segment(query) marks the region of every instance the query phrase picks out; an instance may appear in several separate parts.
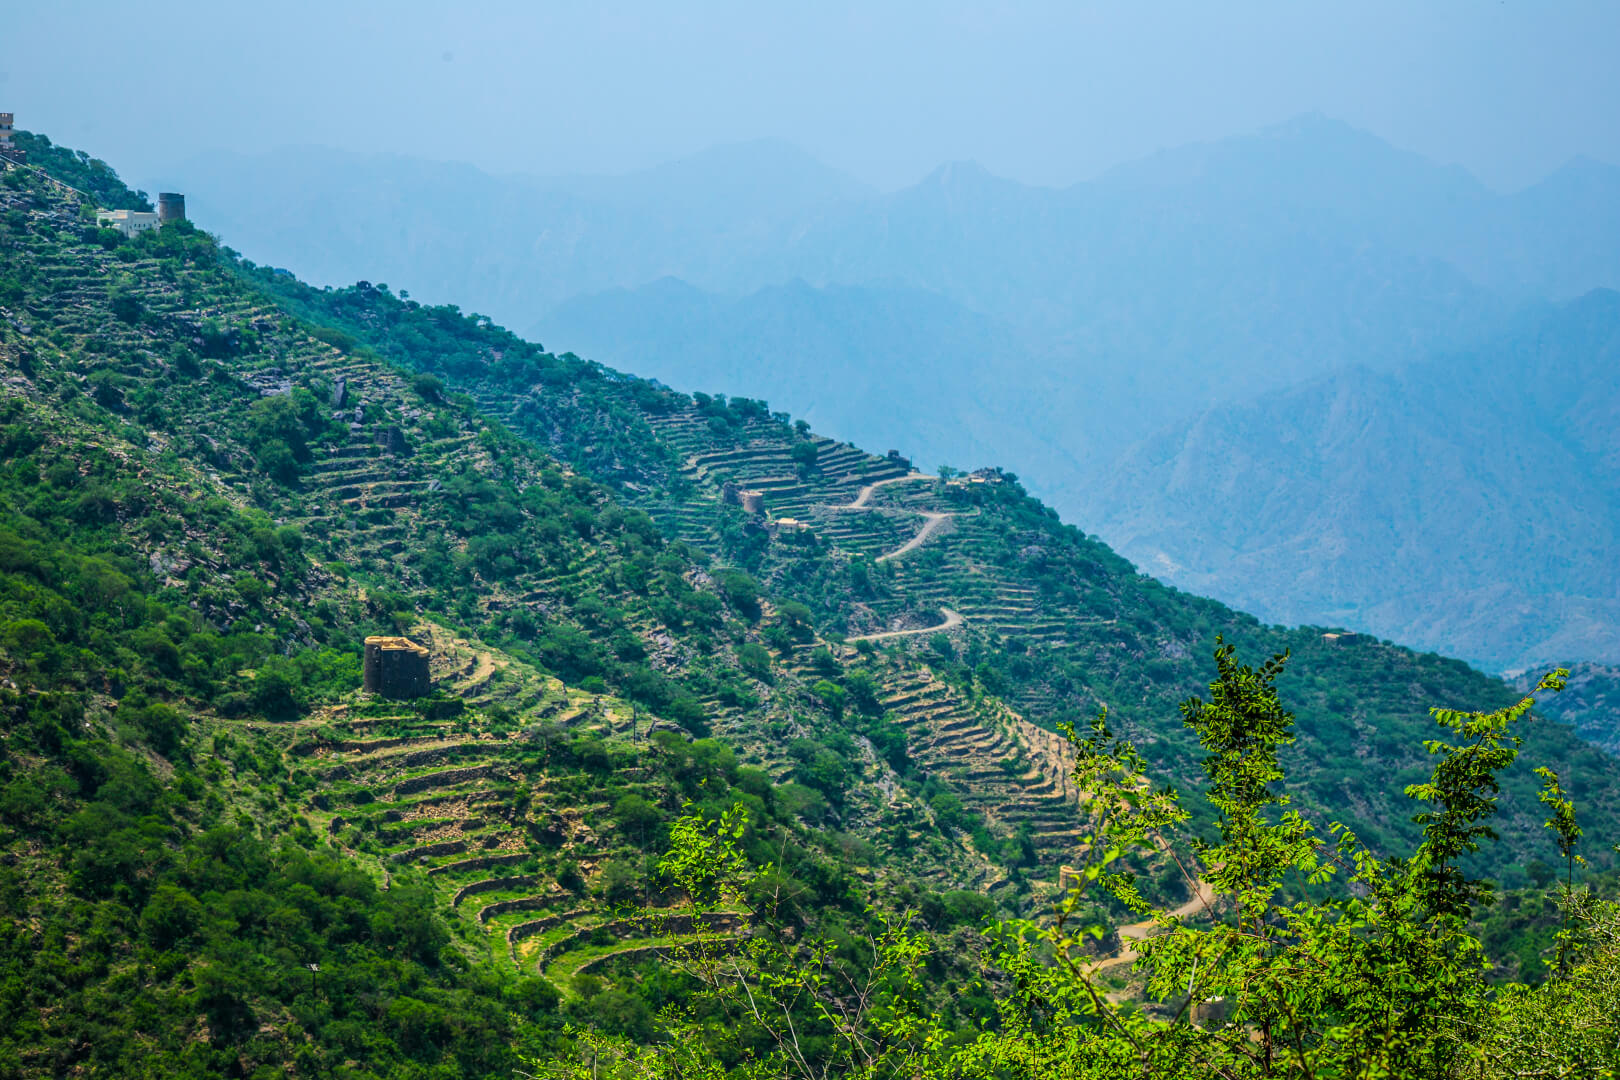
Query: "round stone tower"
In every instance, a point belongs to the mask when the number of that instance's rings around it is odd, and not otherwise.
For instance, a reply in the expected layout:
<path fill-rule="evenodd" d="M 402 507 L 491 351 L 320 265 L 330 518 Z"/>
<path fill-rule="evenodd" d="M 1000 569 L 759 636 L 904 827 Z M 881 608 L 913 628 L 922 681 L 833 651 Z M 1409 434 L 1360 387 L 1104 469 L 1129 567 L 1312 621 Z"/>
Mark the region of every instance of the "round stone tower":
<path fill-rule="evenodd" d="M 158 210 L 160 226 L 166 225 L 172 222 L 186 219 L 184 194 L 171 192 L 161 192 L 158 196 Z"/>

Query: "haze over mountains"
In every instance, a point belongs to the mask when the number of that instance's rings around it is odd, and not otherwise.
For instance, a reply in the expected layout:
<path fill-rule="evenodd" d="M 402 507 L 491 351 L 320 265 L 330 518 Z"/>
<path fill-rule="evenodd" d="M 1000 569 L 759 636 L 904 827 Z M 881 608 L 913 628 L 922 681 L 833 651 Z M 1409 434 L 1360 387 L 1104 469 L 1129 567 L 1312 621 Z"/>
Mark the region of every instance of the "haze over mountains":
<path fill-rule="evenodd" d="M 1308 626 L 1285 628 L 1155 580 L 1057 516 L 1004 471 L 933 478 L 742 397 L 691 395 L 527 342 L 499 325 L 365 282 L 325 290 L 239 258 L 183 216 L 130 232 L 95 226 L 96 207 L 142 203 L 103 163 L 25 131 L 0 178 L 0 762 L 0 881 L 12 930 L 0 939 L 0 1058 L 17 1077 L 531 1075 L 957 1077 L 999 1068 L 1051 1077 L 1187 1076 L 1191 1061 L 1237 1077 L 1271 1075 L 1247 1034 L 1304 1001 L 1321 1018 L 1288 1044 L 1322 1053 L 1351 1020 L 1364 1025 L 1337 1071 L 1361 1071 L 1397 1016 L 1404 1046 L 1428 1023 L 1449 1049 L 1497 1023 L 1472 1003 L 1571 1000 L 1559 970 L 1554 850 L 1574 874 L 1571 791 L 1592 844 L 1581 886 L 1614 887 L 1604 840 L 1620 831 L 1613 667 L 1578 669 L 1564 718 L 1528 720 L 1534 698 L 1457 660 Z M 1612 361 L 1614 294 L 1590 293 L 1437 374 L 1377 374 L 1342 443 L 1353 453 L 1429 423 L 1464 391 L 1499 404 L 1464 435 L 1498 454 L 1492 487 L 1545 500 L 1545 527 L 1466 505 L 1468 532 L 1592 565 L 1590 503 L 1545 498 L 1537 477 L 1612 489 L 1612 398 L 1594 387 Z M 955 321 L 926 290 L 788 284 L 751 294 L 849 356 L 904 344 L 908 326 L 982 371 L 947 400 L 999 402 L 990 316 Z M 1257 918 L 1305 930 L 1278 952 L 1230 956 L 1232 899 L 1275 893 Z M 1206 983 L 1178 1003 L 1151 989 L 1181 981 L 1141 939 L 1162 924 L 1183 935 Z M 1250 764 L 1287 783 L 1291 821 L 1243 840 L 1229 825 L 1282 797 L 1228 781 Z M 1050 1020 L 1105 993 L 1118 1032 L 1165 1040 L 1161 1066 L 1127 1043 L 1074 1042 L 1105 1025 Z M 1365 868 L 1346 888 L 1311 870 L 1312 820 L 1343 822 L 1339 855 Z M 1188 1024 L 1186 1004 L 1234 986 L 1230 1023 Z M 717 1003 L 693 971 L 730 971 L 753 1002 Z M 1303 403 L 1264 423 L 1306 424 L 1296 443 L 1340 430 Z M 1444 445 L 1422 445 L 1400 466 L 1450 481 Z M 901 395 L 874 382 L 837 388 L 879 412 Z M 1085 920 L 1096 949 L 1066 957 L 1068 929 L 1056 911 Z M 988 996 L 1034 980 L 1043 990 L 1027 1014 Z M 1238 1047 L 1232 1069 L 1187 1041 L 1208 1031 Z M 825 297 L 877 315 L 839 336 Z M 1265 438 L 1242 430 L 1214 453 L 1241 463 Z M 1220 478 L 1198 510 L 1247 509 Z M 1302 970 L 1377 978 L 1292 989 Z M 1120 867 L 1113 896 L 1065 883 Z M 1119 818 L 1121 806 L 1169 823 L 1150 835 Z M 760 1030 L 791 1031 L 793 1057 L 771 1051 Z M 1445 937 L 1474 903 L 1480 936 Z M 1174 808 L 1212 780 L 1209 812 Z M 688 333 L 736 318 L 721 300 Z M 1436 746 L 1435 719 L 1462 734 L 1465 747 Z M 694 304 L 691 286 L 665 279 L 671 305 Z M 1103 703 L 1091 740 L 1064 739 Z M 1486 978 L 1546 983 L 1490 995 Z M 1397 489 L 1396 513 L 1437 492 Z M 1279 1007 L 1248 988 L 1288 986 Z"/>
<path fill-rule="evenodd" d="M 1029 187 L 962 163 L 942 166 L 911 188 L 880 194 L 776 140 L 724 147 L 627 177 L 492 177 L 467 166 L 310 150 L 194 160 L 169 177 L 227 242 L 321 282 L 388 276 L 425 301 L 459 303 L 563 348 L 685 388 L 760 396 L 837 436 L 906 452 L 922 466 L 1005 464 L 1080 526 L 1098 532 L 1147 569 L 1279 619 L 1345 623 L 1498 667 L 1561 658 L 1620 659 L 1616 614 L 1601 585 L 1614 551 L 1613 472 L 1577 472 L 1606 491 L 1573 490 L 1548 527 L 1572 541 L 1528 567 L 1514 528 L 1474 530 L 1475 559 L 1449 560 L 1435 542 L 1468 506 L 1495 507 L 1509 520 L 1540 465 L 1565 465 L 1570 418 L 1553 421 L 1507 476 L 1490 448 L 1485 417 L 1510 417 L 1517 377 L 1534 368 L 1534 325 L 1594 287 L 1620 287 L 1620 168 L 1580 158 L 1519 193 L 1495 194 L 1459 168 L 1441 166 L 1330 119 L 1311 114 L 1257 134 L 1165 151 L 1064 189 Z M 1405 368 L 1444 357 L 1495 357 L 1495 397 L 1474 411 L 1475 383 L 1461 376 L 1448 390 Z M 1172 475 L 1208 456 L 1231 488 L 1254 494 L 1195 507 L 1177 503 Z M 1417 572 L 1377 599 L 1357 592 L 1369 546 Z M 1269 459 L 1267 438 L 1303 440 L 1316 467 Z M 1617 437 L 1600 424 L 1578 460 L 1612 460 Z M 1579 369 L 1599 387 L 1614 388 L 1613 363 Z M 1195 416 L 1197 439 L 1155 434 Z M 1288 513 L 1265 501 L 1284 470 Z M 1596 301 L 1583 318 L 1615 321 L 1613 306 Z M 1368 422 L 1352 433 L 1328 423 L 1355 414 Z"/>
<path fill-rule="evenodd" d="M 1356 367 L 1250 401 L 1217 406 L 1138 445 L 1091 492 L 1082 516 L 1145 570 L 1193 591 L 1237 597 L 1263 618 L 1281 622 L 1328 621 L 1435 648 L 1443 646 L 1496 670 L 1520 669 L 1569 657 L 1620 655 L 1620 450 L 1614 434 L 1620 417 L 1620 294 L 1605 289 L 1529 319 L 1490 344 L 1389 374 Z"/>

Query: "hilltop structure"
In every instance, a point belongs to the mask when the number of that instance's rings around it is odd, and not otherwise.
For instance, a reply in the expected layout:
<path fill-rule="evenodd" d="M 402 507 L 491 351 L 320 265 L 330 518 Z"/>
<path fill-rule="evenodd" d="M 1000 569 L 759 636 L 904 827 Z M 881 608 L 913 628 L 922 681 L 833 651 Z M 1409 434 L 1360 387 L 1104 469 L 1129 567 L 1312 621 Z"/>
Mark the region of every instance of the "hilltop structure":
<path fill-rule="evenodd" d="M 114 210 L 98 209 L 96 214 L 97 224 L 102 227 L 115 229 L 127 236 L 132 237 L 144 232 L 159 228 L 161 224 L 158 213 L 149 211 Z"/>
<path fill-rule="evenodd" d="M 4 159 L 19 163 L 23 162 L 25 158 L 25 152 L 17 148 L 12 139 L 14 128 L 14 114 L 10 112 L 0 112 L 0 159 Z"/>
<path fill-rule="evenodd" d="M 423 696 L 430 693 L 429 650 L 404 637 L 390 636 L 369 636 L 364 641 L 363 689 L 384 697 L 396 699 L 409 699 Z"/>
<path fill-rule="evenodd" d="M 186 219 L 184 194 L 164 191 L 158 195 L 158 211 L 110 210 L 103 208 L 97 210 L 97 223 L 103 227 L 113 228 L 130 237 Z"/>

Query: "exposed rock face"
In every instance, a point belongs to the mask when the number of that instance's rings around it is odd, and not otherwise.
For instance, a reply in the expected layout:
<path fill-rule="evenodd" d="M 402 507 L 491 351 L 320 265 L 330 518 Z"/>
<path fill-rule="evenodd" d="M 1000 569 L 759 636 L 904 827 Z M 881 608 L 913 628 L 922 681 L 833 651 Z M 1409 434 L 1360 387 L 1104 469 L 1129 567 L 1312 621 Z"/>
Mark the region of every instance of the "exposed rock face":
<path fill-rule="evenodd" d="M 364 689 L 388 698 L 407 699 L 426 695 L 430 691 L 429 650 L 403 637 L 374 636 L 366 638 L 364 650 L 363 683 Z"/>
<path fill-rule="evenodd" d="M 278 367 L 270 367 L 250 374 L 244 377 L 244 381 L 255 389 L 263 396 L 273 396 L 292 393 L 292 379 Z"/>

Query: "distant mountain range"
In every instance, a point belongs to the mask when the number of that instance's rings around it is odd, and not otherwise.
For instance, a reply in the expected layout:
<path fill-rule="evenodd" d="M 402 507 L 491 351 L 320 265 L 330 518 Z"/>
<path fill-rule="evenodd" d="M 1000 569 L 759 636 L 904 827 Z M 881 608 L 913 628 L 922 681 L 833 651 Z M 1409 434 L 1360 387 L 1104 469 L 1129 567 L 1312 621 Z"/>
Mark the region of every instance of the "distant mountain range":
<path fill-rule="evenodd" d="M 749 277 L 730 278 L 738 267 L 786 244 L 798 222 L 834 206 L 871 198 L 872 190 L 777 139 L 717 148 L 630 176 L 492 176 L 467 165 L 302 146 L 253 156 L 221 154 L 192 159 L 160 181 L 186 188 L 192 216 L 259 259 L 329 284 L 393 278 L 430 303 L 452 302 L 523 326 L 570 297 L 677 276 L 715 288 L 759 284 Z"/>
<path fill-rule="evenodd" d="M 0 1056 L 9 1078 L 213 1075 L 502 1076 L 538 1057 L 551 1076 L 638 1067 L 683 1039 L 697 1062 L 751 1059 L 759 1040 L 711 1049 L 708 1025 L 666 1031 L 652 1022 L 685 969 L 771 940 L 762 970 L 821 961 L 792 943 L 829 940 L 851 985 L 897 986 L 945 1046 L 995 1014 L 973 927 L 1048 914 L 1118 783 L 1094 791 L 1061 728 L 1097 715 L 1135 749 L 1100 748 L 1153 782 L 1196 791 L 1224 721 L 1182 722 L 1191 694 L 1289 709 L 1274 760 L 1300 820 L 1344 822 L 1392 883 L 1374 914 L 1393 930 L 1321 965 L 1340 971 L 1438 925 L 1410 882 L 1429 855 L 1408 789 L 1462 760 L 1430 755 L 1431 706 L 1506 710 L 1521 690 L 1450 658 L 1308 626 L 1286 628 L 1150 578 L 997 471 L 934 478 L 738 397 L 691 396 L 521 339 L 498 325 L 368 284 L 323 289 L 231 255 L 189 221 L 135 235 L 83 228 L 84 200 L 137 200 L 102 162 L 20 131 L 29 167 L 0 162 L 0 889 L 10 913 L 0 956 Z M 1614 488 L 1614 294 L 1593 294 L 1452 363 L 1387 375 L 1258 417 L 1209 420 L 1218 431 L 1183 444 L 1253 477 L 1313 467 L 1306 490 L 1257 503 L 1255 536 L 1315 528 L 1305 508 L 1344 461 L 1361 467 L 1355 498 L 1412 535 L 1430 535 L 1521 584 L 1526 551 L 1590 593 L 1614 563 L 1591 492 Z M 668 280 L 646 288 L 649 332 L 800 337 L 795 394 L 822 392 L 874 426 L 888 409 L 941 410 L 933 438 L 984 410 L 1043 409 L 1056 387 L 1017 384 L 998 318 L 914 286 L 776 285 L 729 300 Z M 1448 867 L 1513 886 L 1487 930 L 1493 974 L 1527 979 L 1546 969 L 1558 921 L 1546 884 L 1556 851 L 1534 766 L 1555 770 L 1593 840 L 1620 835 L 1616 668 L 1586 665 L 1559 704 L 1568 723 L 1528 722 L 1518 765 L 1489 771 L 1493 845 Z M 1161 851 L 1119 854 L 1129 891 L 1069 895 L 1112 954 L 1079 961 L 1122 973 L 1146 903 L 1177 918 L 1230 905 L 1207 848 Z M 1218 471 L 1184 531 L 1214 535 L 1247 493 Z M 1113 985 L 1182 1061 L 1193 1027 L 1161 1019 L 1138 978 Z M 777 1007 L 821 1043 L 841 999 L 790 990 Z M 1047 455 L 1026 426 L 971 432 L 1020 453 Z M 648 876 L 657 863 L 716 867 L 729 884 Z M 1211 664 L 1217 639 L 1245 663 L 1289 651 L 1287 671 Z M 1281 897 L 1303 921 L 1327 892 L 1294 882 Z M 860 947 L 901 926 L 899 969 Z M 1072 1046 L 1062 1034 L 1024 1058 L 1058 1062 Z M 894 1031 L 851 1016 L 862 1048 Z M 1613 853 L 1593 842 L 1591 871 L 1612 874 Z M 935 366 L 889 362 L 909 346 Z"/>
<path fill-rule="evenodd" d="M 1085 492 L 1082 515 L 1144 569 L 1182 587 L 1248 603 L 1263 619 L 1338 623 L 1431 649 L 1447 649 L 1495 670 L 1620 654 L 1620 375 L 1620 294 L 1603 289 L 1525 323 L 1489 345 L 1389 374 L 1357 367 L 1249 402 L 1219 406 L 1169 428 L 1127 453 L 1105 481 Z"/>
<path fill-rule="evenodd" d="M 1042 476 L 1064 476 L 1077 471 L 1052 416 L 1031 402 L 1056 400 L 1063 379 L 1026 362 L 1016 330 L 928 290 L 898 287 L 844 286 L 813 287 L 800 280 L 734 298 L 706 292 L 671 277 L 634 290 L 613 290 L 566 303 L 533 328 L 539 339 L 571 343 L 580 353 L 619 367 L 635 360 L 647 375 L 684 390 L 725 388 L 761 398 L 860 444 L 901 447 L 922 466 L 1002 460 L 1032 463 Z M 903 438 L 896 438 L 896 410 L 908 415 Z"/>
<path fill-rule="evenodd" d="M 720 148 L 625 177 L 494 177 L 465 166 L 310 149 L 198 159 L 153 182 L 186 190 L 196 218 L 234 244 L 315 280 L 341 284 L 363 277 L 408 282 L 420 301 L 452 302 L 530 331 L 551 346 L 647 373 L 675 387 L 755 395 L 808 416 L 832 435 L 901 450 L 922 464 L 1004 464 L 1072 520 L 1133 553 L 1170 493 L 1128 486 L 1169 425 L 1234 416 L 1219 408 L 1279 390 L 1388 375 L 1441 356 L 1482 355 L 1507 348 L 1553 304 L 1620 283 L 1620 169 L 1581 158 L 1520 193 L 1495 194 L 1458 167 L 1441 166 L 1321 115 L 1309 115 L 1253 135 L 1165 151 L 1063 189 L 1032 187 L 994 176 L 972 163 L 947 164 L 907 189 L 881 194 L 775 139 Z M 1317 565 L 1292 602 L 1256 592 L 1213 551 L 1193 566 L 1207 589 L 1254 608 L 1314 620 L 1363 617 L 1366 601 L 1337 593 L 1332 565 Z M 1491 644 L 1408 594 L 1369 624 L 1479 659 L 1515 656 L 1532 645 L 1522 635 Z M 1429 553 L 1439 522 L 1416 512 L 1388 522 L 1405 552 Z M 1563 625 L 1616 627 L 1604 610 L 1581 605 L 1557 616 Z M 1458 474 L 1451 479 L 1483 500 L 1494 497 L 1491 474 Z M 1612 631 L 1578 630 L 1569 640 L 1594 647 Z M 1300 553 L 1315 551 L 1313 533 L 1289 541 Z"/>
<path fill-rule="evenodd" d="M 1538 711 L 1549 718 L 1570 724 L 1582 738 L 1616 756 L 1620 756 L 1620 667 L 1577 662 L 1573 667 L 1564 691 L 1555 696 L 1547 696 L 1538 701 Z M 1514 680 L 1515 687 L 1526 692 L 1535 685 L 1539 674 L 1526 673 Z"/>

